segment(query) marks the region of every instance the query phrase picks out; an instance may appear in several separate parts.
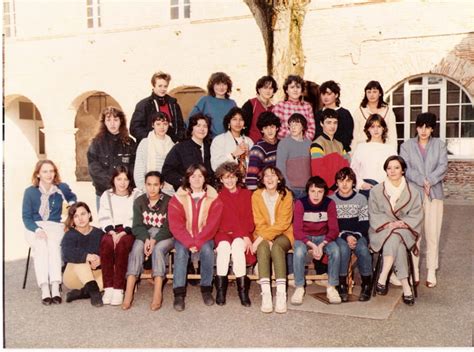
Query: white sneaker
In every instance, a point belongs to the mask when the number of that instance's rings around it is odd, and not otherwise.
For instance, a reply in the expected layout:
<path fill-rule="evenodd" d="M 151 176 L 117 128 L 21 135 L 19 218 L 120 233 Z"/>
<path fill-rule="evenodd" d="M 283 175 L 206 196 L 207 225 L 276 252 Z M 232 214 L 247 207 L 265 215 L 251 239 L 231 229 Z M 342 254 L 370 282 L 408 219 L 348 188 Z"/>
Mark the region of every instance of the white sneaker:
<path fill-rule="evenodd" d="M 120 305 L 122 305 L 124 296 L 124 294 L 123 290 L 119 289 L 113 289 L 113 293 L 112 298 L 110 304 L 115 306 Z"/>
<path fill-rule="evenodd" d="M 328 298 L 330 303 L 333 304 L 337 304 L 341 303 L 341 297 L 340 297 L 338 292 L 335 287 L 331 286 L 329 286 L 326 291 L 327 295 L 327 299 Z"/>
<path fill-rule="evenodd" d="M 290 301 L 292 305 L 300 305 L 303 303 L 303 299 L 305 292 L 305 291 L 304 287 L 297 287 L 292 296 Z"/>
<path fill-rule="evenodd" d="M 261 311 L 265 313 L 271 313 L 273 310 L 273 306 L 271 293 L 270 292 L 266 293 L 262 292 L 261 295 L 262 296 Z"/>
<path fill-rule="evenodd" d="M 102 298 L 103 304 L 106 305 L 111 304 L 112 299 L 114 290 L 112 287 L 109 287 L 104 289 L 104 294 Z"/>
<path fill-rule="evenodd" d="M 275 312 L 278 313 L 286 313 L 287 311 L 287 299 L 286 292 L 277 292 L 276 295 Z"/>
<path fill-rule="evenodd" d="M 394 273 L 392 273 L 389 279 L 390 284 L 394 285 L 395 286 L 402 286 L 402 284 L 399 279 L 398 279 Z"/>

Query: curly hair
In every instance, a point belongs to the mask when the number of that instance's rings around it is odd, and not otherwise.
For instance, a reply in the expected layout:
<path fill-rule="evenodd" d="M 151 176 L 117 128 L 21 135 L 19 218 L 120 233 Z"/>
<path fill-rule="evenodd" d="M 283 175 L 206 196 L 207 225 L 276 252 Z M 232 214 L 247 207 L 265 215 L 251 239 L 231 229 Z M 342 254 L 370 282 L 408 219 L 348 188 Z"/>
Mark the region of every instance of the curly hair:
<path fill-rule="evenodd" d="M 236 175 L 237 179 L 237 187 L 242 188 L 246 188 L 246 186 L 244 182 L 244 176 L 241 171 L 238 164 L 234 162 L 229 161 L 223 163 L 216 169 L 215 173 L 215 177 L 219 182 L 217 186 L 219 192 L 223 188 L 223 184 L 221 180 L 226 174 Z"/>
<path fill-rule="evenodd" d="M 100 122 L 99 131 L 95 137 L 95 139 L 100 140 L 104 138 L 108 132 L 108 130 L 105 124 L 106 117 L 115 117 L 120 119 L 120 125 L 118 134 L 121 141 L 125 144 L 130 144 L 131 139 L 129 135 L 129 132 L 127 127 L 125 114 L 119 109 L 117 107 L 109 106 L 102 110 L 100 117 Z"/>
<path fill-rule="evenodd" d="M 289 75 L 286 79 L 284 83 L 283 88 L 285 95 L 285 99 L 283 100 L 287 101 L 289 97 L 287 92 L 289 85 L 295 82 L 295 83 L 300 85 L 302 94 L 300 97 L 300 100 L 304 99 L 303 98 L 303 94 L 305 90 L 305 82 L 301 76 L 297 75 Z"/>
<path fill-rule="evenodd" d="M 237 115 L 240 115 L 244 121 L 245 121 L 243 118 L 243 112 L 241 108 L 237 107 L 234 107 L 229 110 L 229 111 L 224 117 L 223 122 L 223 126 L 225 131 L 230 130 L 230 129 L 229 125 L 231 120 Z M 243 129 L 245 130 L 247 126 L 244 125 Z"/>
<path fill-rule="evenodd" d="M 260 114 L 257 121 L 257 127 L 259 131 L 262 131 L 264 127 L 270 126 L 274 125 L 278 130 L 281 126 L 281 122 L 279 118 L 273 112 L 269 111 L 265 111 Z"/>
<path fill-rule="evenodd" d="M 230 76 L 223 72 L 216 72 L 212 74 L 211 75 L 207 85 L 208 95 L 214 96 L 215 98 L 216 94 L 214 90 L 214 85 L 216 84 L 223 83 L 227 85 L 227 91 L 225 94 L 225 98 L 228 99 L 232 90 L 232 81 L 230 77 Z"/>

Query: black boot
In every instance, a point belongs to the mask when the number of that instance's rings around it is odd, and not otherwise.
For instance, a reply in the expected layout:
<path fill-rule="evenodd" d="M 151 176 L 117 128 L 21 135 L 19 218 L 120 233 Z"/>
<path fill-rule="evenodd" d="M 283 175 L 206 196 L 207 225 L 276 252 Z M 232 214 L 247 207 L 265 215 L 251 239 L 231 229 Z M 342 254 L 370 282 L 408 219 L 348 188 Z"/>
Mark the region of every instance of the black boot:
<path fill-rule="evenodd" d="M 250 285 L 250 280 L 247 276 L 244 276 L 236 278 L 238 294 L 242 305 L 246 307 L 250 307 L 251 306 L 251 302 L 249 298 L 248 293 Z"/>
<path fill-rule="evenodd" d="M 345 276 L 339 276 L 339 285 L 337 288 L 338 291 L 342 302 L 347 302 L 348 300 L 348 292 L 347 277 Z"/>
<path fill-rule="evenodd" d="M 103 303 L 101 294 L 98 286 L 96 281 L 94 280 L 95 281 L 90 281 L 86 283 L 84 287 L 85 291 L 90 297 L 91 301 L 91 305 L 96 306 L 94 307 L 99 307 L 103 306 Z"/>
<path fill-rule="evenodd" d="M 228 277 L 226 276 L 218 276 L 217 274 L 215 282 L 216 288 L 216 304 L 221 306 L 226 304 L 226 296 L 228 284 Z"/>
<path fill-rule="evenodd" d="M 359 297 L 359 301 L 366 301 L 370 300 L 371 292 L 371 288 L 372 276 L 361 276 L 362 283 L 361 284 L 361 292 Z"/>
<path fill-rule="evenodd" d="M 85 287 L 84 287 L 80 289 L 74 289 L 68 292 L 66 296 L 66 302 L 69 303 L 76 300 L 90 298 L 90 297 L 86 292 Z"/>
<path fill-rule="evenodd" d="M 173 289 L 174 297 L 174 301 L 173 306 L 176 311 L 184 311 L 185 307 L 185 305 L 186 287 L 179 287 Z"/>
<path fill-rule="evenodd" d="M 212 286 L 201 286 L 201 292 L 203 300 L 205 304 L 205 305 L 210 306 L 214 304 L 214 299 L 212 295 Z"/>

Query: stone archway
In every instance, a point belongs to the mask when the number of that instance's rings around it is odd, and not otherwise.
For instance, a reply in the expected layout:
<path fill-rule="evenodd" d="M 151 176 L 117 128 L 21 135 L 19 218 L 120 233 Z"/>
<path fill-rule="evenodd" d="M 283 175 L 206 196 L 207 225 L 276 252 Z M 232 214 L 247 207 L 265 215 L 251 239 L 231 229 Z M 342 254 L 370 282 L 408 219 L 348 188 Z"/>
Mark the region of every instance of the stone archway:
<path fill-rule="evenodd" d="M 77 112 L 75 119 L 75 127 L 77 131 L 75 135 L 76 147 L 76 170 L 75 172 L 77 181 L 91 181 L 88 171 L 87 152 L 91 141 L 98 131 L 99 125 L 100 114 L 103 109 L 108 106 L 115 106 L 122 109 L 119 103 L 112 97 L 106 93 L 101 91 L 91 91 L 82 94 L 74 100 L 73 105 Z"/>
<path fill-rule="evenodd" d="M 205 90 L 199 87 L 195 86 L 181 86 L 176 88 L 175 88 L 169 92 L 169 95 L 177 99 L 182 111 L 184 121 L 186 122 L 188 118 L 189 114 L 196 103 L 199 99 L 201 97 L 207 94 Z"/>

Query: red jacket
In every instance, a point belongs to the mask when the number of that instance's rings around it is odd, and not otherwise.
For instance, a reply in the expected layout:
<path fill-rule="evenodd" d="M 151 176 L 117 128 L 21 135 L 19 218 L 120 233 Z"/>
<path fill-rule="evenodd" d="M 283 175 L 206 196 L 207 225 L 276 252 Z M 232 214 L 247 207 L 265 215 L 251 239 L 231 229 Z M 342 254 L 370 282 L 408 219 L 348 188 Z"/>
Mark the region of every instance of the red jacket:
<path fill-rule="evenodd" d="M 216 247 L 220 241 L 226 241 L 231 242 L 236 238 L 248 237 L 252 239 L 252 235 L 255 227 L 253 219 L 252 206 L 251 200 L 252 192 L 246 189 L 238 188 L 235 193 L 230 193 L 228 189 L 224 188 L 219 192 L 219 198 L 223 204 L 223 210 L 220 224 L 215 237 Z"/>
<path fill-rule="evenodd" d="M 223 205 L 215 189 L 208 185 L 205 196 L 196 203 L 191 197 L 191 193 L 181 188 L 180 187 L 169 203 L 168 210 L 169 227 L 175 239 L 188 248 L 195 246 L 199 251 L 205 242 L 213 239 L 220 224 Z"/>

